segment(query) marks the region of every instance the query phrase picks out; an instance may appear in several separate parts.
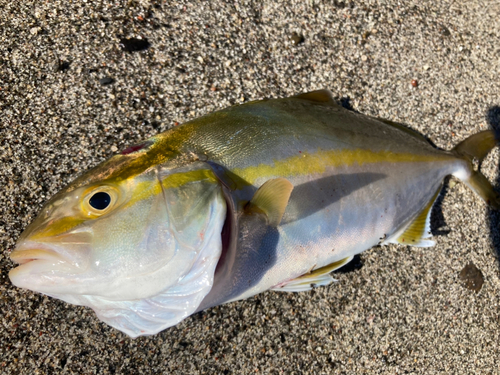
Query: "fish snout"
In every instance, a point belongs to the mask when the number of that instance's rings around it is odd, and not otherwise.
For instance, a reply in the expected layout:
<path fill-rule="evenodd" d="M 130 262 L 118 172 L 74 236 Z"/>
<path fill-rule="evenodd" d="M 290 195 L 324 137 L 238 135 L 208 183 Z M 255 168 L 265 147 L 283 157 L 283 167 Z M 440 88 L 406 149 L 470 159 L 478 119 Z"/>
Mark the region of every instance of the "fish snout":
<path fill-rule="evenodd" d="M 68 234 L 51 238 L 51 241 L 36 241 L 28 239 L 22 237 L 18 242 L 15 248 L 10 255 L 11 260 L 20 265 L 16 269 L 31 263 L 37 262 L 39 265 L 44 264 L 44 271 L 52 263 L 54 270 L 59 269 L 71 270 L 72 273 L 80 273 L 88 267 L 88 255 L 91 247 L 88 233 L 77 233 L 72 235 Z M 36 269 L 35 264 L 30 264 L 29 268 L 33 271 Z"/>
<path fill-rule="evenodd" d="M 29 241 L 20 241 L 10 255 L 11 260 L 19 265 L 9 272 L 9 277 L 13 285 L 50 295 L 56 294 L 62 291 L 67 292 L 72 286 L 72 280 L 76 280 L 80 275 L 84 274 L 88 268 L 88 262 L 79 254 L 73 256 L 64 248 L 56 245 L 27 240 Z"/>
<path fill-rule="evenodd" d="M 31 261 L 40 260 L 54 261 L 58 262 L 62 262 L 66 261 L 63 257 L 52 249 L 42 248 L 39 246 L 32 247 L 22 246 L 15 249 L 10 255 L 11 260 L 17 264 L 22 265 L 27 263 Z"/>

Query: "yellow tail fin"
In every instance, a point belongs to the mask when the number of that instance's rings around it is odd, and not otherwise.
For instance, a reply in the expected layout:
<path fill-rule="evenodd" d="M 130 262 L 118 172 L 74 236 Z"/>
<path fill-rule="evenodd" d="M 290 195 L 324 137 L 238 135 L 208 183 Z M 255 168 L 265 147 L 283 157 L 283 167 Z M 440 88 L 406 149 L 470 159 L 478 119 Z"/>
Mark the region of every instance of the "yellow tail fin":
<path fill-rule="evenodd" d="M 452 150 L 456 155 L 468 161 L 469 165 L 469 176 L 457 176 L 470 188 L 475 192 L 491 207 L 496 210 L 500 209 L 500 198 L 499 193 L 495 192 L 491 184 L 479 170 L 474 170 L 473 162 L 475 160 L 480 163 L 497 143 L 497 139 L 493 130 L 486 130 L 471 136 L 460 143 Z"/>

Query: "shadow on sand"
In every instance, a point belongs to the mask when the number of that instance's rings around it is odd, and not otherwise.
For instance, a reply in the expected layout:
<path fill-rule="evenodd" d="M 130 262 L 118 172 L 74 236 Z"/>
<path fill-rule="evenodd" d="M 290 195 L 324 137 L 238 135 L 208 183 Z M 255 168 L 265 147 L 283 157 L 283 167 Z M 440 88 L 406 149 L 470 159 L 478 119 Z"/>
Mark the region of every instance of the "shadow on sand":
<path fill-rule="evenodd" d="M 489 215 L 490 235 L 493 247 L 495 251 L 498 262 L 500 266 L 500 211 L 489 210 Z M 488 124 L 494 129 L 496 133 L 497 139 L 500 143 L 500 106 L 492 106 L 488 111 L 486 116 Z M 497 192 L 500 185 L 500 173 L 498 173 L 496 181 L 494 183 Z"/>

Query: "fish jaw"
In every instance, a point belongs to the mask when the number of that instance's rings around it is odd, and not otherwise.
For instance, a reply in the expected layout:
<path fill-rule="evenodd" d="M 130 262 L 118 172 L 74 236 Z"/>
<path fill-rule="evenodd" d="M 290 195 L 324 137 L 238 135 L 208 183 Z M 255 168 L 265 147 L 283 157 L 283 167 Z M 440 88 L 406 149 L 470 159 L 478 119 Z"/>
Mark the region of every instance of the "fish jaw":
<path fill-rule="evenodd" d="M 89 243 L 81 242 L 77 242 L 78 248 L 78 252 L 72 251 L 68 251 L 68 248 L 60 245 L 59 242 L 40 242 L 31 240 L 23 236 L 10 256 L 11 260 L 19 265 L 8 273 L 13 285 L 46 294 L 52 294 L 61 292 L 67 290 L 68 286 L 76 276 L 80 275 L 88 269 L 89 265 L 85 255 L 90 252 Z M 78 241 L 82 241 L 82 236 L 78 236 Z M 66 237 L 65 241 L 69 241 Z"/>

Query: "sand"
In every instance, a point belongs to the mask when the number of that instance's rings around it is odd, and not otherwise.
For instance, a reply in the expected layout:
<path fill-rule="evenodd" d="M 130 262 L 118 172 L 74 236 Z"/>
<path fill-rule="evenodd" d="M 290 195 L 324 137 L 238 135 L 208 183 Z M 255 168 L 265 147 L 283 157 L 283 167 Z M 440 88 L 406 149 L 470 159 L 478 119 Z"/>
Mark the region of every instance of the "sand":
<path fill-rule="evenodd" d="M 0 2 L 0 321 L 0 372 L 7 374 L 142 374 L 155 373 L 194 374 L 499 374 L 500 334 L 499 214 L 492 213 L 480 199 L 454 178 L 449 180 L 433 214 L 433 232 L 438 245 L 428 249 L 389 245 L 364 252 L 346 271 L 336 274 L 337 284 L 300 294 L 267 292 L 248 300 L 220 306 L 195 315 L 157 335 L 133 340 L 98 320 L 93 311 L 11 286 L 7 273 L 15 265 L 8 259 L 15 242 L 46 200 L 77 175 L 129 145 L 208 112 L 234 104 L 269 97 L 282 97 L 325 87 L 359 112 L 405 123 L 433 141 L 440 148 L 448 149 L 471 134 L 500 123 L 499 1 L 257 1 L 236 2 L 216 1 L 47 1 L 4 1 Z M 484 161 L 482 171 L 498 184 L 498 149 Z"/>

